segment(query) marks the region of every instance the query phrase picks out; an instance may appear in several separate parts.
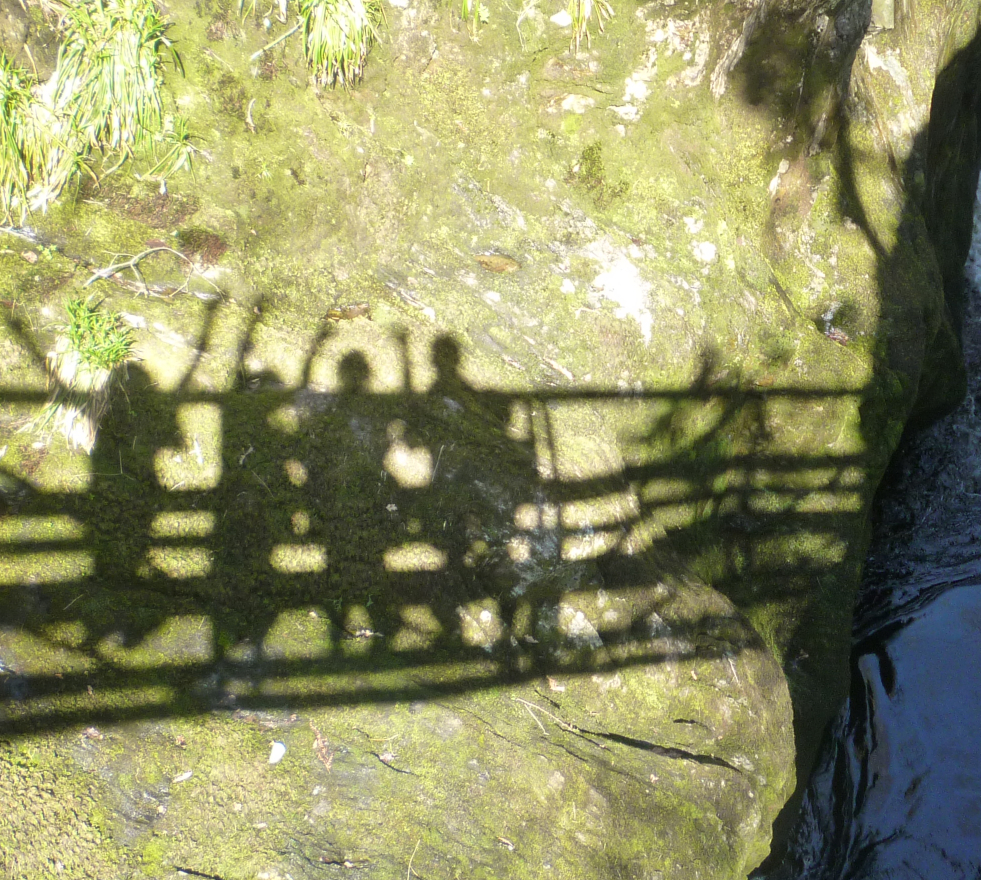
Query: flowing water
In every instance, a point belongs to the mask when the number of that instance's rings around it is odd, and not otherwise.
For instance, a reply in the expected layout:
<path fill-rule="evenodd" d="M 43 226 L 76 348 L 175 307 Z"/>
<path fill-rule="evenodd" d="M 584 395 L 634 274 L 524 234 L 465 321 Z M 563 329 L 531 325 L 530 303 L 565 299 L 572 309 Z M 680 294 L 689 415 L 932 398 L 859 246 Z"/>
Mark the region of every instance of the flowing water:
<path fill-rule="evenodd" d="M 835 722 L 808 789 L 790 856 L 770 880 L 981 879 L 981 201 L 976 205 L 974 242 L 966 270 L 969 300 L 964 326 L 964 344 L 969 380 L 968 397 L 955 413 L 911 441 L 896 462 L 876 507 L 877 525 L 855 618 L 851 696 Z"/>

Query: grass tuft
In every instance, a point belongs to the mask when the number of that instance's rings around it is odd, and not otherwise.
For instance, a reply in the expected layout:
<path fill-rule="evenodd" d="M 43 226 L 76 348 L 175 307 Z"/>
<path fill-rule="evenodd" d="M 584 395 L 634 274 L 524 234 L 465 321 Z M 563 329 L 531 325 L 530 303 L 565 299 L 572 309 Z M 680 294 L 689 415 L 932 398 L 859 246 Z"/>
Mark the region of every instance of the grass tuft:
<path fill-rule="evenodd" d="M 0 54 L 0 221 L 19 214 L 21 223 L 28 212 L 48 207 L 73 177 L 84 171 L 94 175 L 88 164 L 96 150 L 101 154 L 100 174 L 111 174 L 139 152 L 152 167 L 150 175 L 164 178 L 190 166 L 193 152 L 186 123 L 181 117 L 165 119 L 162 100 L 163 70 L 167 56 L 180 71 L 181 60 L 167 34 L 168 26 L 152 0 L 59 0 L 63 40 L 55 72 L 48 82 L 37 86 Z"/>
<path fill-rule="evenodd" d="M 26 427 L 38 433 L 63 435 L 71 447 L 91 453 L 94 447 L 100 422 L 109 408 L 114 389 L 121 384 L 125 373 L 125 365 L 131 356 L 132 334 L 116 313 L 101 311 L 98 304 L 89 299 L 73 298 L 65 302 L 68 320 L 53 349 L 47 356 L 49 384 L 53 389 L 45 409 Z"/>
<path fill-rule="evenodd" d="M 46 165 L 45 138 L 39 138 L 32 108 L 31 82 L 25 70 L 15 67 L 0 50 L 0 219 L 8 219 L 18 213 L 22 223 L 28 207 L 28 195 L 32 182 Z"/>
<path fill-rule="evenodd" d="M 132 331 L 122 324 L 120 318 L 115 312 L 101 312 L 90 296 L 84 300 L 74 297 L 65 302 L 69 322 L 64 329 L 70 350 L 77 352 L 81 363 L 90 368 L 112 370 L 122 365 L 130 356 L 132 345 Z"/>
<path fill-rule="evenodd" d="M 161 50 L 168 50 L 178 67 L 180 62 L 172 43 L 166 36 L 167 26 L 150 0 L 91 0 L 83 3 L 65 3 L 64 11 L 65 40 L 60 51 L 54 91 L 55 112 L 71 116 L 74 130 L 93 148 L 105 147 L 131 155 L 134 147 L 147 145 L 153 134 L 162 127 L 162 107 L 160 93 L 162 82 Z"/>
<path fill-rule="evenodd" d="M 158 162 L 148 171 L 148 176 L 166 179 L 183 170 L 193 173 L 193 158 L 196 148 L 192 145 L 190 131 L 185 117 L 178 115 L 166 117 L 162 130 L 155 135 L 155 156 Z"/>
<path fill-rule="evenodd" d="M 594 12 L 600 32 L 604 33 L 604 20 L 613 18 L 614 12 L 608 0 L 570 0 L 568 10 L 572 20 L 573 36 L 570 48 L 578 55 L 583 36 L 586 40 L 587 46 L 591 48 L 591 40 L 588 25 Z"/>
<path fill-rule="evenodd" d="M 313 67 L 316 80 L 321 86 L 351 85 L 362 76 L 366 59 L 371 47 L 378 37 L 378 28 L 383 14 L 380 0 L 300 0 L 300 16 L 302 25 L 304 52 L 307 62 Z"/>
<path fill-rule="evenodd" d="M 468 25 L 471 35 L 475 35 L 479 29 L 480 25 L 489 23 L 489 11 L 486 5 L 478 0 L 461 0 L 461 16 Z"/>

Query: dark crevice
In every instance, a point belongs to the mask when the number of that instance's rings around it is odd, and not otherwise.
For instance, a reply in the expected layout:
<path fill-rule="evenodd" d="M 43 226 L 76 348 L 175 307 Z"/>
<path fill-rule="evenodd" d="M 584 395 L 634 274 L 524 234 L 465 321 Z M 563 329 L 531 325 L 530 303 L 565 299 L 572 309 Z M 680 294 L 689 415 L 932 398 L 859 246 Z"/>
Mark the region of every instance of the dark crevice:
<path fill-rule="evenodd" d="M 599 748 L 605 748 L 597 739 L 613 742 L 675 760 L 684 760 L 703 765 L 722 767 L 741 774 L 741 770 L 723 759 L 712 755 L 706 755 L 690 752 L 684 749 L 659 745 L 648 741 L 609 732 L 592 730 L 566 721 L 539 707 L 534 707 L 545 714 L 562 729 L 582 738 Z M 541 695 L 557 709 L 562 709 L 555 700 Z"/>
<path fill-rule="evenodd" d="M 585 730 L 582 732 L 614 742 L 653 753 L 662 757 L 688 761 L 703 765 L 722 767 L 738 773 L 743 771 L 723 759 L 712 755 L 706 755 L 690 752 L 681 748 L 663 746 L 643 740 L 607 732 L 598 732 Z"/>
<path fill-rule="evenodd" d="M 571 757 L 585 764 L 590 764 L 589 759 L 578 753 L 569 747 L 559 742 L 552 743 L 564 751 Z M 543 758 L 548 756 L 542 755 Z"/>
<path fill-rule="evenodd" d="M 206 878 L 206 880 L 224 880 L 224 878 L 220 875 L 202 872 L 186 867 L 174 865 L 173 867 L 175 871 L 189 876 L 201 878 Z"/>
<path fill-rule="evenodd" d="M 413 771 L 402 769 L 393 765 L 392 761 L 394 757 L 390 758 L 377 752 L 373 751 L 369 753 L 374 756 L 380 763 L 388 769 L 400 774 L 417 776 L 419 775 L 413 772 Z"/>
<path fill-rule="evenodd" d="M 454 714 L 459 713 L 464 713 L 470 716 L 483 725 L 491 734 L 513 746 L 517 744 L 514 741 L 496 729 L 492 723 L 475 712 L 465 707 L 459 706 L 453 706 L 442 703 L 436 703 L 436 705 Z"/>

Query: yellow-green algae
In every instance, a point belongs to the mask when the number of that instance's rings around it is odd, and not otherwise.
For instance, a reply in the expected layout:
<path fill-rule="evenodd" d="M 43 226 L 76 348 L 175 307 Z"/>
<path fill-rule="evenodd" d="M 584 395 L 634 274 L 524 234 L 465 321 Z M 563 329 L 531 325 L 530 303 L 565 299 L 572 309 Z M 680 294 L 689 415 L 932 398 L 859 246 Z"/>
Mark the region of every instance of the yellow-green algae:
<path fill-rule="evenodd" d="M 40 362 L 54 334 L 62 298 L 100 266 L 155 239 L 214 233 L 229 247 L 219 260 L 223 301 L 139 299 L 100 281 L 107 304 L 142 321 L 140 356 L 90 463 L 8 431 L 1 465 L 6 510 L 1 658 L 17 672 L 6 676 L 7 761 L 32 748 L 39 757 L 11 791 L 55 771 L 68 792 L 87 766 L 100 781 L 78 827 L 99 829 L 97 847 L 66 845 L 84 872 L 155 876 L 179 866 L 227 877 L 337 870 L 396 877 L 412 869 L 444 876 L 742 876 L 766 854 L 770 822 L 792 785 L 782 684 L 746 619 L 789 677 L 803 771 L 844 686 L 850 614 L 871 494 L 916 399 L 925 361 L 954 389 L 956 343 L 946 322 L 940 273 L 918 213 L 877 139 L 883 127 L 858 113 L 831 138 L 818 131 L 842 84 L 816 60 L 799 100 L 807 40 L 777 15 L 758 36 L 716 103 L 708 83 L 731 22 L 682 4 L 641 8 L 652 34 L 671 21 L 684 46 L 647 41 L 641 24 L 618 14 L 590 52 L 571 59 L 558 29 L 524 45 L 502 10 L 473 42 L 446 11 L 424 4 L 391 14 L 391 40 L 376 48 L 360 89 L 319 94 L 287 42 L 254 65 L 247 59 L 269 36 L 221 2 L 173 7 L 188 78 L 169 82 L 202 141 L 194 176 L 161 197 L 151 183 L 110 180 L 43 218 L 42 233 L 59 251 L 30 264 L 24 240 L 4 238 L 4 427 L 42 401 Z M 661 47 L 638 118 L 617 127 L 625 80 L 652 45 Z M 916 78 L 934 62 L 923 41 L 931 5 L 902 47 L 924 108 L 930 93 Z M 388 551 L 429 545 L 443 571 L 387 569 Z M 563 639 L 552 625 L 581 611 L 602 633 L 603 647 Z M 399 485 L 396 454 L 430 468 L 432 489 Z M 643 310 L 612 301 L 618 276 L 649 284 Z M 697 51 L 700 32 L 716 46 L 700 81 L 681 50 Z M 368 301 L 372 320 L 326 321 L 328 309 Z M 517 260 L 516 271 L 495 276 L 473 259 L 496 251 Z M 836 301 L 847 346 L 826 337 L 821 315 Z M 726 761 L 700 764 L 643 750 L 645 742 Z M 625 586 L 616 564 L 621 550 L 649 556 Z M 426 827 L 433 812 L 460 819 L 437 839 Z M 271 739 L 288 742 L 288 762 L 264 764 Z M 719 796 L 721 783 L 764 786 L 739 799 Z M 601 594 L 632 608 L 604 624 Z M 180 279 L 179 265 L 147 261 L 148 274 Z M 666 614 L 659 577 L 686 610 Z M 728 596 L 747 617 L 738 617 L 693 578 Z M 50 517 L 72 516 L 84 532 L 58 531 Z M 721 729 L 726 699 L 743 721 Z M 519 754 L 547 751 L 534 774 Z M 572 170 L 594 154 L 589 185 Z M 924 412 L 945 402 L 921 394 Z"/>

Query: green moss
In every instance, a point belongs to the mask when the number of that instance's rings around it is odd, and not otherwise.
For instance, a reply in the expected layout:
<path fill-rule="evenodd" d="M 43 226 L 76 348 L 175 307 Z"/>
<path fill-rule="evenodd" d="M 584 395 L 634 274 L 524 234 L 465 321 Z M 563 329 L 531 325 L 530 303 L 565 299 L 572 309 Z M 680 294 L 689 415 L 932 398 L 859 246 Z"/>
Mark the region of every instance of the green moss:
<path fill-rule="evenodd" d="M 25 741 L 64 750 L 66 778 L 103 780 L 87 822 L 103 839 L 112 877 L 122 844 L 148 875 L 174 863 L 226 877 L 289 869 L 282 852 L 317 865 L 352 863 L 380 877 L 419 875 L 539 877 L 545 868 L 569 877 L 678 872 L 676 853 L 712 861 L 712 876 L 740 876 L 764 855 L 770 820 L 790 785 L 789 741 L 759 730 L 775 701 L 700 745 L 673 718 L 726 718 L 743 707 L 720 642 L 756 672 L 789 719 L 777 657 L 790 680 L 805 755 L 840 693 L 864 524 L 874 486 L 916 396 L 929 335 L 942 333 L 936 274 L 919 237 L 904 256 L 891 170 L 866 129 L 841 130 L 839 148 L 805 157 L 813 113 L 792 120 L 805 57 L 802 29 L 775 18 L 734 72 L 724 97 L 668 80 L 689 63 L 662 43 L 641 118 L 616 131 L 612 114 L 628 75 L 645 63 L 645 28 L 619 14 L 581 58 L 566 54 L 567 36 L 547 25 L 529 45 L 495 15 L 474 42 L 447 12 L 416 25 L 393 10 L 393 42 L 379 45 L 358 91 L 318 93 L 289 42 L 249 62 L 273 35 L 225 2 L 175 6 L 188 78 L 171 84 L 208 154 L 166 193 L 118 178 L 47 215 L 42 227 L 59 251 L 30 265 L 5 236 L 0 291 L 24 322 L 2 325 L 0 372 L 5 388 L 42 389 L 50 306 L 115 254 L 136 254 L 161 237 L 212 266 L 220 300 L 143 298 L 99 281 L 107 306 L 141 319 L 140 356 L 92 461 L 32 449 L 31 438 L 15 434 L 3 460 L 4 558 L 4 661 L 49 682 L 43 697 L 11 704 L 6 719 Z M 724 805 L 693 785 L 688 771 L 608 740 L 600 750 L 513 696 L 586 729 L 605 711 L 617 733 L 749 761 L 756 769 L 733 778 L 754 788 Z M 624 615 L 604 630 L 599 669 L 579 675 L 584 652 L 548 626 L 560 600 Z M 385 464 L 397 441 L 435 466 L 431 489 L 401 484 Z M 644 658 L 653 612 L 677 627 L 676 658 Z M 674 617 L 654 593 L 628 600 L 621 582 L 658 584 L 681 572 Z M 674 5 L 675 33 L 707 26 L 695 4 Z M 848 345 L 826 339 L 822 316 L 835 301 Z M 104 717 L 104 741 L 53 726 Z M 551 112 L 571 92 L 597 101 L 580 115 Z M 440 371 L 439 335 L 456 341 L 460 366 Z M 161 256 L 144 264 L 151 279 L 184 277 Z M 474 258 L 507 253 L 514 271 L 498 274 Z M 653 567 L 622 576 L 620 548 Z M 623 277 L 648 317 L 615 298 Z M 825 98 L 832 79 L 817 70 L 807 93 Z M 620 671 L 625 691 L 585 692 Z M 289 746 L 282 765 L 266 764 L 273 738 Z M 3 402 L 5 419 L 29 412 L 31 399 Z M 753 625 L 734 631 L 725 593 Z M 453 816 L 457 827 L 432 837 L 433 815 Z M 771 87 L 746 79 L 755 64 Z M 492 635 L 507 623 L 516 644 Z M 460 608 L 474 619 L 465 642 Z"/>
<path fill-rule="evenodd" d="M 626 181 L 621 180 L 614 184 L 608 181 L 602 155 L 602 142 L 596 141 L 584 148 L 577 161 L 570 169 L 566 178 L 568 182 L 591 195 L 597 207 L 603 208 L 615 200 L 623 198 L 630 189 Z"/>
<path fill-rule="evenodd" d="M 71 773 L 71 761 L 66 759 L 63 749 L 41 739 L 26 748 L 6 746 L 0 748 L 0 793 L 5 806 L 0 823 L 0 867 L 11 876 L 45 877 L 68 873 L 80 877 L 95 877 L 117 866 L 120 852 L 93 821 L 94 785 L 83 776 Z"/>

